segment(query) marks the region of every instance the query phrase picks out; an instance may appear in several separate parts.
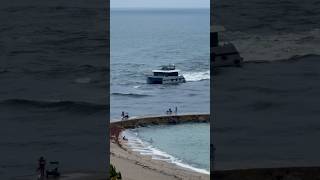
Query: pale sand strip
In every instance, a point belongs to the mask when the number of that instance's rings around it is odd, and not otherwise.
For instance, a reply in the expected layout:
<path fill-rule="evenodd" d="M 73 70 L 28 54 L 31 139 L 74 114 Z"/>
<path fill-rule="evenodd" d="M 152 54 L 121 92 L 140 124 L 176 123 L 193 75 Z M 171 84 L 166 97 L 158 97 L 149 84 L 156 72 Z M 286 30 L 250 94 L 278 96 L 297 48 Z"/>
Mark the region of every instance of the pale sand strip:
<path fill-rule="evenodd" d="M 121 147 L 114 142 L 110 142 L 110 160 L 113 165 L 115 165 L 116 169 L 121 172 L 122 176 L 124 180 L 140 180 L 144 179 L 161 180 L 175 180 L 179 179 L 192 180 L 209 180 L 211 176 L 204 174 L 194 172 L 164 161 L 153 160 L 148 156 L 143 156 L 135 152 L 131 151 L 126 147 L 125 143 L 120 141 Z"/>

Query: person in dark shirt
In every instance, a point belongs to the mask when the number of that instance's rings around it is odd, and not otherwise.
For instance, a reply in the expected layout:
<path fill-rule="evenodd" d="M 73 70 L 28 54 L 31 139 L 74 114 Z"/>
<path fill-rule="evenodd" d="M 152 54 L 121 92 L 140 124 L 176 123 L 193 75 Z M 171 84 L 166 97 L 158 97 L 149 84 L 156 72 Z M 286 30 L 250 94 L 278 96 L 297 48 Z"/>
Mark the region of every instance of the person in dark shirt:
<path fill-rule="evenodd" d="M 40 176 L 41 180 L 43 177 L 44 179 L 45 173 L 46 159 L 45 161 L 44 157 L 41 156 L 38 161 L 38 171 L 40 171 Z"/>
<path fill-rule="evenodd" d="M 122 111 L 121 116 L 122 120 L 123 120 L 125 115 L 124 111 Z"/>

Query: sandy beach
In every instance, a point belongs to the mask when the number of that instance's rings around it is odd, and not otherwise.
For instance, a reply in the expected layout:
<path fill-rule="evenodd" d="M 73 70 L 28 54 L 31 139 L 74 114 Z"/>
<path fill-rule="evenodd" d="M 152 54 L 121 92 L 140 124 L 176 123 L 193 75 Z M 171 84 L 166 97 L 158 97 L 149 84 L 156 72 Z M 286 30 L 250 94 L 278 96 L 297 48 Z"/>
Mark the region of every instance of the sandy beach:
<path fill-rule="evenodd" d="M 209 180 L 210 176 L 208 175 L 195 172 L 179 167 L 173 164 L 168 163 L 164 161 L 154 160 L 150 158 L 152 157 L 147 156 L 143 156 L 137 153 L 132 151 L 126 146 L 126 142 L 119 138 L 117 143 L 114 139 L 110 139 L 110 162 L 116 167 L 117 171 L 120 171 L 124 180 L 138 180 L 143 179 L 166 180 L 184 179 L 193 180 Z"/>

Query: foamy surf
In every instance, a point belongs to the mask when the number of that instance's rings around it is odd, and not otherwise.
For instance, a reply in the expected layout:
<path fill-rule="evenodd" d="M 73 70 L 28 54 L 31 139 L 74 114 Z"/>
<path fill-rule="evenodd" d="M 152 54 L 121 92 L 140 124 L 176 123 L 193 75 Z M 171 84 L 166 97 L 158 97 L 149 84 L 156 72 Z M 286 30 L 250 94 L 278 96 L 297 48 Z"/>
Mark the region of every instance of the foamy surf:
<path fill-rule="evenodd" d="M 208 170 L 197 168 L 183 162 L 182 160 L 175 157 L 167 153 L 160 150 L 152 145 L 151 139 L 150 142 L 144 141 L 139 138 L 137 133 L 130 130 L 124 130 L 121 135 L 126 137 L 128 139 L 128 143 L 127 143 L 129 147 L 132 151 L 137 152 L 142 155 L 149 156 L 154 160 L 158 160 L 163 161 L 174 164 L 183 168 L 204 174 L 211 174 Z"/>
<path fill-rule="evenodd" d="M 232 41 L 239 50 L 241 55 L 244 59 L 244 61 L 274 61 L 287 59 L 291 58 L 293 54 L 301 56 L 308 54 L 320 54 L 320 50 L 317 45 L 320 41 L 320 29 L 311 29 L 313 30 L 294 33 L 290 33 L 276 34 L 267 35 L 249 34 L 245 32 L 233 32 L 229 35 L 234 37 Z"/>
<path fill-rule="evenodd" d="M 208 69 L 207 71 L 197 72 L 184 72 L 186 73 L 182 72 L 182 73 L 186 80 L 187 81 L 197 81 L 206 80 L 210 79 L 210 72 Z"/>

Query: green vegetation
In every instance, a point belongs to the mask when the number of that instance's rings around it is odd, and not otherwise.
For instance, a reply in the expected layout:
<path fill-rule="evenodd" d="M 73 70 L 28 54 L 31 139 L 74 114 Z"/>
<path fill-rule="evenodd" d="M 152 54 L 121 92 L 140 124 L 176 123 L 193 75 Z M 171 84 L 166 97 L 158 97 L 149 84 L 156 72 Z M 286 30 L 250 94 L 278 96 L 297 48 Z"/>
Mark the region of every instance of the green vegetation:
<path fill-rule="evenodd" d="M 121 174 L 121 173 L 116 171 L 116 169 L 111 163 L 110 165 L 110 173 L 109 171 L 110 176 L 110 180 L 121 180 L 122 179 Z"/>

